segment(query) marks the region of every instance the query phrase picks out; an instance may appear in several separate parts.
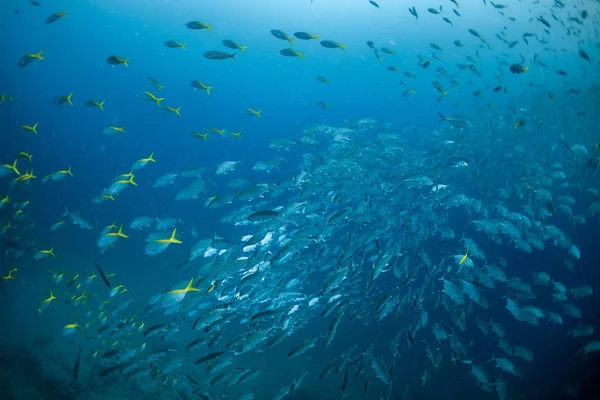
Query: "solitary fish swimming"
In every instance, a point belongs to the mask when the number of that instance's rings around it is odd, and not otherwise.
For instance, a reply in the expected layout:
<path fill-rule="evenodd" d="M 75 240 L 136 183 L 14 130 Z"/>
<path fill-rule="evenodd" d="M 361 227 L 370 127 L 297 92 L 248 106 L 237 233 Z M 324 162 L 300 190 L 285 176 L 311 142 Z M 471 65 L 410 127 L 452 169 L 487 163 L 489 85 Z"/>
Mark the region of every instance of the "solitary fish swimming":
<path fill-rule="evenodd" d="M 107 63 L 114 66 L 121 64 L 124 64 L 127 68 L 128 66 L 127 62 L 129 59 L 129 57 L 123 58 L 125 59 L 115 56 L 111 56 L 106 59 Z"/>
<path fill-rule="evenodd" d="M 191 21 L 187 23 L 186 22 L 186 27 L 193 30 L 198 30 L 205 29 L 210 32 L 212 32 L 211 27 L 213 26 L 209 24 L 205 24 L 199 21 Z"/>

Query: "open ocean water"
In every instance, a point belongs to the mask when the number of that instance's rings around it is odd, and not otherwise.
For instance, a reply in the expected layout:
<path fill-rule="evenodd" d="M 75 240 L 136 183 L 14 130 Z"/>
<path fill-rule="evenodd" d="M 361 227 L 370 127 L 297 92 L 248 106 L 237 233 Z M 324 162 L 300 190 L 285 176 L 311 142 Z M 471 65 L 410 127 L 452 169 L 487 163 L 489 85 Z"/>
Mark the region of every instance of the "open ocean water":
<path fill-rule="evenodd" d="M 225 0 L 219 1 L 5 0 L 0 3 L 2 45 L 0 75 L 0 399 L 158 399 L 207 400 L 296 399 L 595 399 L 600 397 L 598 283 L 600 224 L 600 2 L 589 0 L 410 1 L 396 0 Z"/>

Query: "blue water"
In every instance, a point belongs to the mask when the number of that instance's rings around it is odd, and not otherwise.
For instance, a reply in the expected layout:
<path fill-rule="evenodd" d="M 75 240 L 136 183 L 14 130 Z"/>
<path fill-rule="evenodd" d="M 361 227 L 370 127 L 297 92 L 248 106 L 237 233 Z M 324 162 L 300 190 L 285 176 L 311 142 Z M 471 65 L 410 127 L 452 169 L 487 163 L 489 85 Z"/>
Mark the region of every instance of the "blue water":
<path fill-rule="evenodd" d="M 0 198 L 8 195 L 11 201 L 0 209 L 4 247 L 0 260 L 0 274 L 17 267 L 14 278 L 0 281 L 0 399 L 201 398 L 190 393 L 198 389 L 214 398 L 239 398 L 256 388 L 255 399 L 270 399 L 302 371 L 312 368 L 303 384 L 286 398 L 309 399 L 400 399 L 499 398 L 476 385 L 467 362 L 453 363 L 448 345 L 435 342 L 430 333 L 418 332 L 417 343 L 394 360 L 392 390 L 376 377 L 369 361 L 358 379 L 353 365 L 345 392 L 340 391 L 344 370 L 321 381 L 318 376 L 328 363 L 352 349 L 354 359 L 375 344 L 373 354 L 391 366 L 394 358 L 388 343 L 416 321 L 410 303 L 379 322 L 371 316 L 352 321 L 343 320 L 331 345 L 324 350 L 321 343 L 300 357 L 288 359 L 287 352 L 307 339 L 326 334 L 332 318 L 305 314 L 306 324 L 275 348 L 234 357 L 232 368 L 267 368 L 249 385 L 205 387 L 206 373 L 192 362 L 202 354 L 180 351 L 199 334 L 191 330 L 192 318 L 145 312 L 149 299 L 205 274 L 195 273 L 205 260 L 181 270 L 198 238 L 223 237 L 238 243 L 255 228 L 220 223 L 222 216 L 251 203 L 237 201 L 219 208 L 205 207 L 210 198 L 236 192 L 225 184 L 239 178 L 278 185 L 299 175 L 304 153 L 325 153 L 333 142 L 330 136 L 317 149 L 299 145 L 286 152 L 268 148 L 273 139 L 300 140 L 311 126 L 346 127 L 345 122 L 369 117 L 378 124 L 364 134 L 373 141 L 382 130 L 402 138 L 408 148 L 432 156 L 437 137 L 452 137 L 471 161 L 485 151 L 484 163 L 461 175 L 435 171 L 473 198 L 494 199 L 497 186 L 526 175 L 512 152 L 518 146 L 550 172 L 553 162 L 560 162 L 569 175 L 568 185 L 552 184 L 552 193 L 572 195 L 577 201 L 574 212 L 584 216 L 587 223 L 574 225 L 565 214 L 555 214 L 551 221 L 576 243 L 582 254 L 573 271 L 565 268 L 566 250 L 546 241 L 545 249 L 526 253 L 514 248 L 507 238 L 499 245 L 470 224 L 473 214 L 464 210 L 448 212 L 449 222 L 457 237 L 447 242 L 432 234 L 411 249 L 414 266 L 421 265 L 418 253 L 424 248 L 436 264 L 449 256 L 464 252 L 463 234 L 477 241 L 491 263 L 507 259 L 506 275 L 532 283 L 532 273 L 543 271 L 568 288 L 589 284 L 595 294 L 576 302 L 586 323 L 598 328 L 597 294 L 598 216 L 587 208 L 597 199 L 588 189 L 600 190 L 597 169 L 554 150 L 580 143 L 588 149 L 590 163 L 597 158 L 599 77 L 598 59 L 600 8 L 598 2 L 568 3 L 565 9 L 549 0 L 514 2 L 499 10 L 486 1 L 443 2 L 441 16 L 426 11 L 441 5 L 434 2 L 379 1 L 379 9 L 364 1 L 305 0 L 267 1 L 42 1 L 39 7 L 24 1 L 6 0 L 0 4 L 0 33 L 4 42 L 0 64 L 0 91 L 13 99 L 0 104 L 0 164 L 10 164 L 21 151 L 33 156 L 17 160 L 21 174 L 31 170 L 37 178 L 17 183 L 14 174 L 0 177 Z M 377 281 L 374 295 L 360 292 L 369 274 L 365 272 L 354 301 L 373 306 L 384 293 L 404 295 L 426 285 L 429 327 L 440 321 L 449 334 L 455 332 L 468 347 L 469 358 L 486 369 L 491 379 L 507 380 L 511 398 L 560 399 L 577 390 L 571 398 L 593 399 L 598 353 L 581 356 L 578 350 L 599 336 L 564 338 L 579 322 L 567 317 L 561 326 L 543 320 L 538 327 L 517 321 L 505 309 L 508 291 L 502 283 L 484 291 L 490 309 L 468 306 L 467 332 L 459 331 L 448 312 L 436 302 L 443 286 L 439 281 L 428 287 L 421 272 L 407 288 L 388 271 Z M 100 278 L 84 288 L 89 301 L 81 307 L 65 301 L 74 293 L 65 283 L 79 273 L 79 283 L 96 272 L 95 257 L 114 285 L 122 284 L 128 289 L 111 307 L 133 296 L 134 302 L 112 322 L 134 317 L 146 327 L 172 322 L 180 328 L 168 342 L 120 333 L 110 338 L 98 334 L 100 304 L 109 298 Z M 123 345 L 139 346 L 145 341 L 149 349 L 170 345 L 185 370 L 202 382 L 194 386 L 178 371 L 128 382 L 118 377 L 98 377 L 110 365 L 92 356 Z M 183 242 L 154 257 L 143 254 L 147 233 L 127 228 L 139 216 L 180 218 L 177 237 Z M 481 336 L 476 320 L 501 322 L 510 344 L 527 346 L 535 355 L 534 362 L 518 362 L 521 379 L 494 368 L 493 358 L 502 354 L 493 335 Z M 179 179 L 172 187 L 152 188 L 157 177 L 189 167 L 203 167 L 207 189 L 195 200 L 175 201 L 175 194 L 193 181 Z M 270 33 L 273 28 L 291 34 L 303 30 L 346 45 L 346 50 L 324 48 L 317 40 L 293 42 L 305 60 L 282 56 L 279 51 L 290 46 Z M 127 187 L 114 201 L 92 202 L 120 174 L 128 174 L 134 162 L 153 153 L 156 161 L 135 172 L 136 187 Z M 330 273 L 294 265 L 287 278 L 299 277 L 308 300 L 320 289 Z M 100 230 L 112 223 L 129 235 L 102 253 L 97 245 Z M 209 60 L 202 53 L 211 50 L 234 52 L 220 43 L 227 38 L 249 47 L 233 59 Z M 163 105 L 181 107 L 181 116 L 163 113 L 155 104 L 141 101 L 136 95 L 146 90 L 165 98 Z M 224 324 L 214 350 L 251 327 L 236 320 Z M 67 208 L 90 222 L 92 230 L 79 229 L 65 216 L 62 228 L 50 230 Z M 440 121 L 438 114 L 468 116 L 474 126 L 459 131 Z M 251 170 L 256 161 L 284 156 L 280 169 L 267 174 Z M 298 200 L 315 188 L 308 186 L 302 194 L 287 192 L 277 199 L 266 196 L 270 209 Z M 552 288 L 535 288 L 535 305 L 547 311 L 557 307 L 550 299 Z M 440 351 L 444 360 L 436 373 L 425 355 L 426 342 Z M 335 265 L 345 231 L 333 239 L 326 265 Z M 214 171 L 223 161 L 242 161 L 233 172 L 220 177 Z M 43 176 L 71 167 L 73 177 L 42 183 Z M 379 61 L 366 41 L 397 51 Z M 375 256 L 372 245 L 357 250 L 353 260 L 371 271 L 362 251 Z M 16 64 L 22 56 L 44 50 L 43 57 L 22 68 Z M 36 311 L 51 289 L 58 298 L 37 317 Z M 212 31 L 188 29 L 185 24 L 195 19 L 212 25 Z M 62 327 L 76 321 L 87 328 L 64 337 Z M 35 262 L 32 254 L 52 247 L 56 256 Z M 75 383 L 72 376 L 79 345 L 82 349 L 80 373 Z M 503 204 L 517 212 L 527 201 L 514 197 Z M 520 43 L 511 49 L 495 37 L 501 32 Z M 106 63 L 109 56 L 128 57 L 128 67 Z M 195 79 L 213 87 L 210 95 L 189 85 Z M 381 226 L 407 208 L 403 201 L 397 212 L 372 222 Z M 530 68 L 525 74 L 511 74 L 508 69 L 514 62 Z M 456 64 L 470 64 L 469 55 L 480 75 L 459 70 Z M 71 93 L 73 104 L 53 105 L 53 99 Z M 397 166 L 416 165 L 424 160 L 397 157 Z M 167 39 L 185 43 L 186 51 L 164 47 Z M 47 25 L 46 17 L 66 9 L 66 17 Z M 83 106 L 89 100 L 105 101 L 104 111 Z M 125 134 L 104 135 L 104 128 L 125 126 Z M 582 24 L 568 20 L 586 9 L 589 15 Z M 540 14 L 553 25 L 547 32 L 535 18 Z M 147 84 L 150 76 L 166 87 L 160 92 Z M 479 183 L 473 169 L 498 182 Z M 427 367 L 433 379 L 423 386 L 420 376 Z M 426 70 L 418 64 L 418 54 L 433 62 Z M 438 79 L 448 94 L 443 96 L 431 86 Z M 208 132 L 208 140 L 190 138 L 191 132 Z M 15 244 L 26 253 L 17 256 L 6 243 Z M 66 274 L 60 285 L 51 281 L 55 273 Z M 37 123 L 38 136 L 21 128 Z M 526 46 L 521 36 L 525 31 L 535 34 Z M 248 114 L 247 109 L 261 110 L 261 119 Z M 585 48 L 591 59 L 588 63 L 577 50 Z M 363 392 L 366 377 L 372 382 L 368 395 Z M 490 47 L 468 32 L 474 28 Z M 207 291 L 211 279 L 195 283 Z M 419 231 L 415 227 L 402 230 L 399 236 Z M 524 128 L 512 128 L 519 119 L 525 119 Z M 418 20 L 406 10 L 416 5 Z M 226 281 L 235 284 L 240 275 L 232 274 Z M 330 84 L 318 82 L 316 76 L 326 76 Z M 331 106 L 325 110 L 316 104 L 322 100 Z M 444 52 L 435 51 L 429 43 L 439 44 Z M 210 128 L 227 129 L 222 137 Z M 579 167 L 588 178 L 578 181 Z M 396 197 L 377 195 L 377 202 Z M 229 133 L 242 131 L 241 141 Z M 387 70 L 387 66 L 399 67 L 400 73 Z M 143 355 L 136 362 L 146 366 Z"/>

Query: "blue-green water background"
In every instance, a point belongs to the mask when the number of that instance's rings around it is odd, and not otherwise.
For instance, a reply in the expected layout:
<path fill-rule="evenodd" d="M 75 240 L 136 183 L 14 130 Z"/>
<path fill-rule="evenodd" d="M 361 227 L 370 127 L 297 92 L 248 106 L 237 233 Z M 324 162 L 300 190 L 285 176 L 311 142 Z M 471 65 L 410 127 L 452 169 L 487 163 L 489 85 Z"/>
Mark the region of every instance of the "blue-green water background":
<path fill-rule="evenodd" d="M 145 234 L 131 231 L 128 241 L 120 241 L 100 259 L 105 269 L 114 272 L 138 302 L 133 306 L 140 316 L 149 297 L 188 277 L 173 267 L 186 259 L 191 243 L 190 229 L 195 226 L 200 236 L 239 237 L 241 232 L 217 222 L 228 209 L 204 209 L 201 199 L 193 203 L 174 202 L 175 188 L 153 189 L 150 184 L 162 174 L 195 165 L 211 168 L 225 160 L 242 160 L 245 166 L 226 178 L 256 178 L 249 167 L 256 161 L 277 155 L 266 147 L 275 138 L 299 139 L 303 128 L 315 124 L 342 125 L 345 119 L 368 117 L 392 123 L 394 127 L 416 126 L 422 133 L 438 128 L 437 110 L 447 115 L 455 111 L 488 120 L 520 108 L 535 109 L 548 125 L 557 124 L 569 130 L 568 105 L 573 103 L 561 76 L 540 69 L 529 72 L 528 77 L 503 74 L 509 94 L 486 92 L 486 102 L 469 95 L 493 80 L 499 64 L 495 53 L 480 47 L 480 41 L 466 31 L 472 27 L 499 49 L 493 36 L 507 25 L 515 32 L 530 31 L 544 35 L 541 24 L 531 25 L 528 5 L 518 3 L 505 11 L 517 19 L 514 23 L 479 1 L 465 2 L 452 27 L 424 10 L 437 4 L 419 4 L 419 22 L 406 11 L 413 3 L 381 1 L 379 10 L 362 1 L 293 1 L 264 1 L 126 1 L 57 1 L 34 8 L 22 0 L 1 2 L 3 48 L 0 66 L 0 92 L 11 93 L 15 102 L 0 107 L 0 160 L 7 163 L 19 150 L 33 154 L 37 180 L 18 194 L 19 201 L 27 200 L 36 226 L 20 240 L 35 240 L 40 248 L 54 247 L 57 257 L 41 264 L 19 265 L 21 277 L 16 284 L 0 288 L 0 304 L 3 322 L 0 331 L 7 345 L 31 347 L 47 368 L 70 371 L 77 350 L 60 335 L 61 327 L 72 320 L 69 307 L 55 307 L 40 321 L 32 316 L 50 286 L 50 269 L 91 276 L 98 231 L 84 231 L 70 224 L 55 232 L 48 230 L 66 208 L 77 210 L 98 229 L 113 222 L 127 224 L 140 215 L 180 217 L 186 224 L 181 236 L 185 244 L 153 258 L 143 255 Z M 546 332 L 542 340 L 531 333 L 545 328 L 517 325 L 506 312 L 496 316 L 514 335 L 524 330 L 522 340 L 535 351 L 537 370 L 524 370 L 529 379 L 517 383 L 525 393 L 536 393 L 538 376 L 546 388 L 564 385 L 567 367 L 576 375 L 590 366 L 571 359 L 579 344 L 564 341 L 564 331 Z M 421 69 L 417 64 L 417 54 L 430 54 L 432 41 L 446 49 L 438 65 L 457 72 L 455 65 L 479 50 L 482 79 L 467 78 L 441 103 L 430 82 L 436 78 L 435 68 Z M 501 251 L 514 271 L 531 264 L 545 265 L 545 269 L 567 285 L 584 284 L 591 272 L 568 273 L 554 247 L 531 255 L 491 245 L 490 252 Z M 330 349 L 313 356 L 320 366 L 359 340 L 366 349 L 371 342 L 393 338 L 402 320 L 387 320 L 377 329 L 350 330 L 346 325 Z M 449 368 L 433 379 L 444 386 L 420 389 L 421 367 L 400 372 L 426 398 L 441 398 L 450 393 L 486 394 L 476 389 L 464 371 L 460 375 Z M 583 77 L 575 37 L 562 37 L 546 46 L 569 50 L 555 53 L 562 69 L 569 71 L 570 87 L 588 87 L 599 78 L 597 67 Z M 91 199 L 109 185 L 113 176 L 128 172 L 133 161 L 153 153 L 158 161 L 136 174 L 139 187 L 127 189 L 115 202 L 92 204 Z M 287 43 L 271 36 L 270 29 L 280 29 L 289 34 L 304 30 L 347 45 L 346 52 L 322 48 L 317 41 L 295 41 L 296 50 L 307 53 L 304 61 L 279 55 Z M 565 230 L 586 254 L 582 261 L 591 271 L 598 257 L 596 219 L 577 231 L 565 220 Z M 164 85 L 165 105 L 182 106 L 182 116 L 165 115 L 150 104 L 138 101 L 135 94 L 146 89 L 149 75 Z M 273 392 L 308 364 L 306 360 L 285 361 L 285 352 L 295 344 L 293 337 L 279 355 L 288 371 L 274 368 L 259 386 L 271 386 Z M 213 61 L 201 57 L 204 50 L 225 50 L 220 41 L 228 38 L 250 47 L 236 60 Z M 243 132 L 243 139 L 212 137 L 207 141 L 190 140 L 189 133 L 214 126 Z M 38 181 L 43 175 L 72 166 L 74 178 L 42 185 Z M 516 62 L 543 51 L 544 46 L 532 40 L 531 46 L 508 50 Z M 303 150 L 284 153 L 288 162 L 277 175 L 286 178 L 294 174 Z M 397 55 L 378 63 L 365 41 L 396 49 Z M 20 57 L 44 48 L 44 60 L 23 68 L 16 67 Z M 184 23 L 197 19 L 213 25 L 213 32 L 188 30 Z M 73 92 L 74 106 L 52 106 L 52 98 Z M 198 79 L 214 87 L 210 96 L 189 86 L 189 81 Z M 101 131 L 109 125 L 126 126 L 127 135 L 104 136 Z M 67 17 L 47 26 L 43 21 L 49 14 L 68 8 Z M 106 100 L 105 112 L 84 108 L 83 100 Z M 129 67 L 107 65 L 107 56 L 130 57 Z M 172 39 L 186 43 L 187 51 L 165 48 L 162 42 Z M 416 80 L 385 70 L 387 64 L 417 74 Z M 20 125 L 39 122 L 37 137 L 21 130 Z M 261 120 L 242 113 L 246 108 L 263 109 Z M 216 177 L 214 194 L 224 193 L 226 180 Z M 318 388 L 321 393 L 338 391 L 338 381 Z M 597 320 L 596 309 L 583 309 L 589 321 Z M 316 333 L 326 329 L 326 322 L 315 321 L 313 327 Z M 451 97 L 466 92 L 458 110 Z M 83 343 L 86 353 L 94 350 L 93 338 Z M 332 106 L 324 111 L 314 104 L 322 99 Z M 405 99 L 400 96 L 405 89 L 414 89 L 416 94 Z M 331 85 L 316 82 L 317 75 L 327 76 Z M 457 38 L 465 42 L 465 48 L 455 48 L 452 43 Z M 362 383 L 351 381 L 350 389 L 360 392 Z M 502 310 L 504 303 L 499 290 L 496 308 Z M 547 91 L 553 91 L 555 102 L 547 103 Z M 252 363 L 259 367 L 265 360 L 253 359 Z M 488 102 L 495 103 L 494 111 L 484 105 Z M 595 101 L 582 95 L 580 102 Z M 444 4 L 448 16 L 451 3 Z M 381 385 L 374 390 L 385 393 Z"/>

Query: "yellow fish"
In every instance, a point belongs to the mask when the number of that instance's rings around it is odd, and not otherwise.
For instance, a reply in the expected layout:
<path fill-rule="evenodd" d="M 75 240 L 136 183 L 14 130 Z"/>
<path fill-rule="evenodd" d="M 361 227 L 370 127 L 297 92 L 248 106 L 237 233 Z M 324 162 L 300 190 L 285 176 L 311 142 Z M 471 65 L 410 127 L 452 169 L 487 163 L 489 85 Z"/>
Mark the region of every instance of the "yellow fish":
<path fill-rule="evenodd" d="M 465 262 L 468 257 L 468 249 L 467 247 L 465 255 L 463 256 L 459 262 L 459 265 L 461 265 Z"/>

